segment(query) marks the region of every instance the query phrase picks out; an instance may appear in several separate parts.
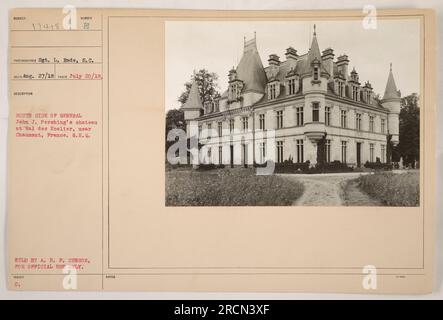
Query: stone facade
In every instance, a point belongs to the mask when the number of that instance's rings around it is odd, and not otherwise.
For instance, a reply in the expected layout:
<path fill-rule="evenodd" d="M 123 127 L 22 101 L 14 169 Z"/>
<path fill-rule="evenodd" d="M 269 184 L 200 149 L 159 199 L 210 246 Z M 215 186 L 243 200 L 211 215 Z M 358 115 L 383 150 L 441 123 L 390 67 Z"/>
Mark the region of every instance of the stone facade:
<path fill-rule="evenodd" d="M 244 52 L 238 66 L 229 72 L 229 86 L 217 101 L 202 102 L 199 96 L 197 84 L 193 83 L 188 100 L 182 107 L 188 124 L 198 123 L 200 142 L 206 145 L 208 159 L 213 163 L 249 164 L 270 159 L 279 162 L 290 159 L 294 162 L 304 162 L 309 160 L 312 165 L 318 163 L 318 149 L 321 144 L 323 161 L 330 162 L 337 160 L 353 166 L 363 165 L 366 161 L 375 162 L 378 158 L 382 163 L 387 161 L 387 139 L 389 134 L 394 145 L 398 143 L 400 102 L 400 93 L 396 87 L 391 67 L 384 95 L 381 101 L 376 100 L 370 83 L 361 84 L 356 70 L 348 71 L 349 60 L 346 55 L 339 56 L 335 61 L 333 50 L 329 48 L 320 53 L 315 30 L 309 52 L 300 56 L 292 46 L 286 50 L 284 62 L 275 54 L 269 56 L 268 66 L 263 67 L 257 48 L 255 37 L 244 43 Z M 270 138 L 265 135 L 271 130 L 275 130 L 275 144 L 268 143 Z"/>

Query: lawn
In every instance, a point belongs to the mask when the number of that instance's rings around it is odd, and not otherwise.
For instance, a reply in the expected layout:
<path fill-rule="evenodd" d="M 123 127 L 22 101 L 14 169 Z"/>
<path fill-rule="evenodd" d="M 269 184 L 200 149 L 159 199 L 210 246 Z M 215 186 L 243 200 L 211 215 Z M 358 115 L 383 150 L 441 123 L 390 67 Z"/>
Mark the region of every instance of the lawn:
<path fill-rule="evenodd" d="M 360 189 L 368 194 L 375 199 L 381 201 L 384 205 L 391 206 L 403 206 L 407 207 L 414 206 L 419 206 L 420 189 L 419 178 L 419 174 L 418 170 L 413 172 L 403 173 L 397 174 L 389 172 L 378 173 L 362 176 L 357 179 L 357 184 Z"/>
<path fill-rule="evenodd" d="M 218 169 L 201 172 L 193 170 L 172 169 L 166 171 L 166 206 L 289 206 L 303 194 L 303 185 L 299 182 L 273 175 L 267 176 L 256 176 L 253 170 L 241 169 L 236 170 L 228 169 Z"/>

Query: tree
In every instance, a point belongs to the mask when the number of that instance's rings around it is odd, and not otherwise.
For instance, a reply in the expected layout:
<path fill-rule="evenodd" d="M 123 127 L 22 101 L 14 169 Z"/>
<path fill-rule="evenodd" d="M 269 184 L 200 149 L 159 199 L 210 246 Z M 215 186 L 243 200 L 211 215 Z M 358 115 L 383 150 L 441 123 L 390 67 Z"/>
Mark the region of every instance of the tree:
<path fill-rule="evenodd" d="M 170 146 L 175 142 L 173 141 L 167 141 L 167 136 L 169 131 L 176 128 L 186 131 L 186 124 L 184 118 L 184 112 L 181 110 L 176 109 L 172 109 L 167 112 L 166 117 L 165 137 L 166 149 L 165 148 L 166 152 Z"/>
<path fill-rule="evenodd" d="M 205 69 L 201 69 L 192 76 L 190 81 L 185 83 L 185 91 L 178 97 L 178 101 L 183 104 L 187 101 L 192 84 L 195 78 L 197 82 L 201 99 L 203 103 L 207 101 L 212 101 L 220 96 L 218 89 L 218 75 Z"/>
<path fill-rule="evenodd" d="M 417 94 L 413 93 L 413 94 L 406 96 L 401 99 L 401 108 L 399 118 L 399 143 L 394 153 L 399 157 L 403 157 L 403 164 L 414 167 L 415 161 L 419 161 L 420 155 L 420 112 L 418 102 L 419 98 Z"/>

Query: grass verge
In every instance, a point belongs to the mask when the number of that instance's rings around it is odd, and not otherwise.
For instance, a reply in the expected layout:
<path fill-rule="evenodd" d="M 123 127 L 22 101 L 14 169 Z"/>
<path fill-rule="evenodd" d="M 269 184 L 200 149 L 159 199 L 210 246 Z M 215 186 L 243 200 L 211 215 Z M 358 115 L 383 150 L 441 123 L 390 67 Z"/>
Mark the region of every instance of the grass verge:
<path fill-rule="evenodd" d="M 403 207 L 419 206 L 420 187 L 419 182 L 419 172 L 412 172 L 397 174 L 389 172 L 385 172 L 381 173 L 378 173 L 362 176 L 357 179 L 358 187 L 372 197 L 380 201 L 385 205 L 390 206 L 405 206 Z"/>
<path fill-rule="evenodd" d="M 177 170 L 166 171 L 166 206 L 286 206 L 290 205 L 302 195 L 304 190 L 302 183 L 274 175 L 264 176 L 259 176 L 255 175 L 253 170 L 247 170 L 243 169 L 235 170 L 229 170 L 222 169 L 205 172 L 199 172 L 192 170 Z"/>

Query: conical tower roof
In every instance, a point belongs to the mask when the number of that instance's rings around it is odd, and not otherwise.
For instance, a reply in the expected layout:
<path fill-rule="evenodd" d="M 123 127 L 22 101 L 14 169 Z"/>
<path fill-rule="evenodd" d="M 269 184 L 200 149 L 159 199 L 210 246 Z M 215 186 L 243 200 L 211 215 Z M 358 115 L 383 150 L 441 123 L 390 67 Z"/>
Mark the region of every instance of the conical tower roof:
<path fill-rule="evenodd" d="M 242 57 L 236 69 L 237 73 L 237 78 L 243 81 L 244 85 L 243 91 L 253 91 L 257 92 L 264 93 L 267 81 L 266 74 L 260 57 L 256 45 L 256 39 L 255 37 L 252 39 L 244 42 L 244 52 Z"/>
<path fill-rule="evenodd" d="M 392 63 L 390 69 L 390 70 L 387 82 L 386 87 L 383 98 L 383 100 L 390 99 L 399 99 L 400 97 L 399 91 L 397 89 L 394 78 L 392 70 Z"/>
<path fill-rule="evenodd" d="M 203 105 L 201 100 L 197 82 L 195 79 L 195 75 L 193 81 L 187 100 L 182 107 L 182 109 L 197 109 L 199 110 L 203 108 Z"/>
<path fill-rule="evenodd" d="M 309 65 L 316 59 L 320 62 L 322 61 L 319 47 L 316 35 L 316 28 L 314 24 L 313 40 L 312 38 L 311 46 L 308 52 L 308 54 L 307 61 Z"/>

